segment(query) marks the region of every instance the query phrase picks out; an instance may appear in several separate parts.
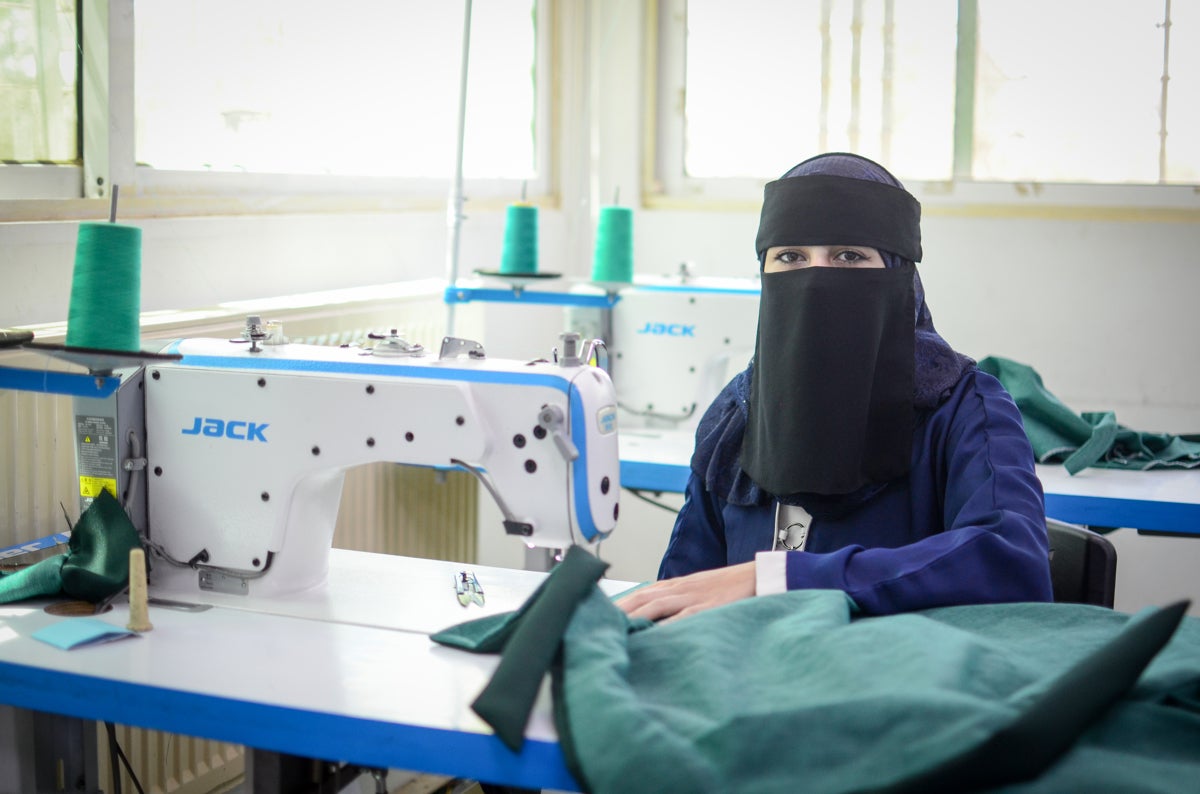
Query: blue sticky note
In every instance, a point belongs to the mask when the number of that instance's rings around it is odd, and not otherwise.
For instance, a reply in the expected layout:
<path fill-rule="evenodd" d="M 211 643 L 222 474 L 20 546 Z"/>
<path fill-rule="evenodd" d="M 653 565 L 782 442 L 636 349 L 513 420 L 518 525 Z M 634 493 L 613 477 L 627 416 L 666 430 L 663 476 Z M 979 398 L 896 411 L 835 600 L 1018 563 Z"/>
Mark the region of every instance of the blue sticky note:
<path fill-rule="evenodd" d="M 41 629 L 31 634 L 34 638 L 64 650 L 70 650 L 78 647 L 103 643 L 126 638 L 132 636 L 137 636 L 136 632 L 93 618 L 79 617 L 66 619 Z"/>

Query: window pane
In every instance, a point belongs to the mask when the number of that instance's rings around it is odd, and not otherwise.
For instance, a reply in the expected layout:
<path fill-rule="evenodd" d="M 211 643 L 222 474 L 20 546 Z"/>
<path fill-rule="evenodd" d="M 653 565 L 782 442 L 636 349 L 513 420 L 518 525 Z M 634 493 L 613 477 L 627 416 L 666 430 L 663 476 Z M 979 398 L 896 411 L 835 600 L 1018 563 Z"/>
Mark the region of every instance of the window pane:
<path fill-rule="evenodd" d="M 974 155 L 974 176 L 982 180 L 1125 182 L 1158 182 L 1161 79 L 1163 60 L 1163 0 L 980 0 Z"/>
<path fill-rule="evenodd" d="M 953 173 L 957 0 L 895 0 L 893 15 L 891 82 L 891 103 L 883 117 L 891 119 L 890 136 L 884 135 L 879 150 L 863 151 L 868 156 L 875 156 L 894 173 L 903 178 L 927 180 L 948 180 Z M 888 72 L 883 71 L 880 80 L 886 91 Z"/>
<path fill-rule="evenodd" d="M 955 0 L 763 0 L 733 4 L 719 0 L 690 0 L 687 13 L 686 126 L 685 169 L 693 177 L 774 177 L 801 159 L 826 150 L 848 150 L 879 159 L 904 178 L 947 179 L 952 172 L 956 4 Z"/>
<path fill-rule="evenodd" d="M 74 0 L 8 0 L 0 4 L 0 161 L 73 163 L 78 157 L 76 88 L 76 21 Z"/>
<path fill-rule="evenodd" d="M 358 0 L 352 4 L 301 0 L 138 0 L 136 7 L 136 148 L 138 161 L 159 169 L 237 171 L 272 173 L 445 177 L 453 173 L 456 144 L 463 4 L 401 0 Z M 467 177 L 530 178 L 534 173 L 535 37 L 534 0 L 491 0 L 473 5 L 464 172 Z"/>
<path fill-rule="evenodd" d="M 800 2 L 776 2 L 757 0 L 732 6 L 719 0 L 689 0 L 687 11 L 685 135 L 686 142 L 685 169 L 693 177 L 776 176 L 817 147 L 817 126 L 813 123 L 820 100 L 821 47 L 817 25 L 819 0 Z M 764 44 L 764 30 L 789 30 L 782 53 Z M 785 54 L 786 72 L 772 65 L 772 53 Z"/>

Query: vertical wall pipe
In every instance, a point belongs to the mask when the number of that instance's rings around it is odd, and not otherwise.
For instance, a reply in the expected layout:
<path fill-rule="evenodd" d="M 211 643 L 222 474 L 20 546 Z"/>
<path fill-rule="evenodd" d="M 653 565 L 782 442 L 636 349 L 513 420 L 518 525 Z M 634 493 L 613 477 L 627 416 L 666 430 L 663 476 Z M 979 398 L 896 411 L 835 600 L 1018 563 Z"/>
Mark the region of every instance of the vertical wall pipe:
<path fill-rule="evenodd" d="M 448 286 L 454 286 L 458 278 L 461 226 L 463 219 L 463 157 L 465 138 L 465 128 L 472 11 L 472 0 L 464 0 L 464 15 L 462 40 L 455 166 L 447 208 L 449 235 L 447 254 L 447 274 Z M 446 332 L 448 336 L 455 336 L 455 303 L 446 303 L 447 314 Z"/>
<path fill-rule="evenodd" d="M 1163 184 L 1167 183 L 1167 165 L 1168 161 L 1167 152 L 1168 119 L 1167 110 L 1168 106 L 1169 60 L 1170 29 L 1172 24 L 1171 17 L 1171 0 L 1165 0 L 1164 20 L 1161 26 L 1163 30 L 1163 65 L 1161 81 L 1160 127 L 1159 176 L 1159 182 Z"/>

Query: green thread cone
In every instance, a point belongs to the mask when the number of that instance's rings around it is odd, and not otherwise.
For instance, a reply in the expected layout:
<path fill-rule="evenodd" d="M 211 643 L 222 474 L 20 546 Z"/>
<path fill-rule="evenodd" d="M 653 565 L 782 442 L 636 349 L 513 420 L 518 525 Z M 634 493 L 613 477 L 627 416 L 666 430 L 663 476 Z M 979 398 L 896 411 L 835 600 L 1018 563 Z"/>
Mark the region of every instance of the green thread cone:
<path fill-rule="evenodd" d="M 633 231 L 632 227 L 633 213 L 630 207 L 601 207 L 595 242 L 592 281 L 611 283 L 630 283 L 633 277 Z"/>
<path fill-rule="evenodd" d="M 79 228 L 67 326 L 66 345 L 72 347 L 137 352 L 140 348 L 139 320 L 140 316 L 141 228 L 109 223 L 83 223 Z"/>
<path fill-rule="evenodd" d="M 536 274 L 538 269 L 538 207 L 526 205 L 510 205 L 507 209 L 500 270 L 501 274 L 512 275 Z"/>

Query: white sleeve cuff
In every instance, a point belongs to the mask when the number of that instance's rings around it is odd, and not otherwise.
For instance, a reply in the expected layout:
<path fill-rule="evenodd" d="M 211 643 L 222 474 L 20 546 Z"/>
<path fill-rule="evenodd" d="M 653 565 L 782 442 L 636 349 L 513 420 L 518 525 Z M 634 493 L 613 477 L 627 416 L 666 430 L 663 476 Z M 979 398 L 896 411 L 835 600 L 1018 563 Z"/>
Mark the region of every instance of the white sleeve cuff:
<path fill-rule="evenodd" d="M 787 592 L 786 570 L 787 551 L 763 551 L 756 554 L 756 595 L 766 595 Z"/>

